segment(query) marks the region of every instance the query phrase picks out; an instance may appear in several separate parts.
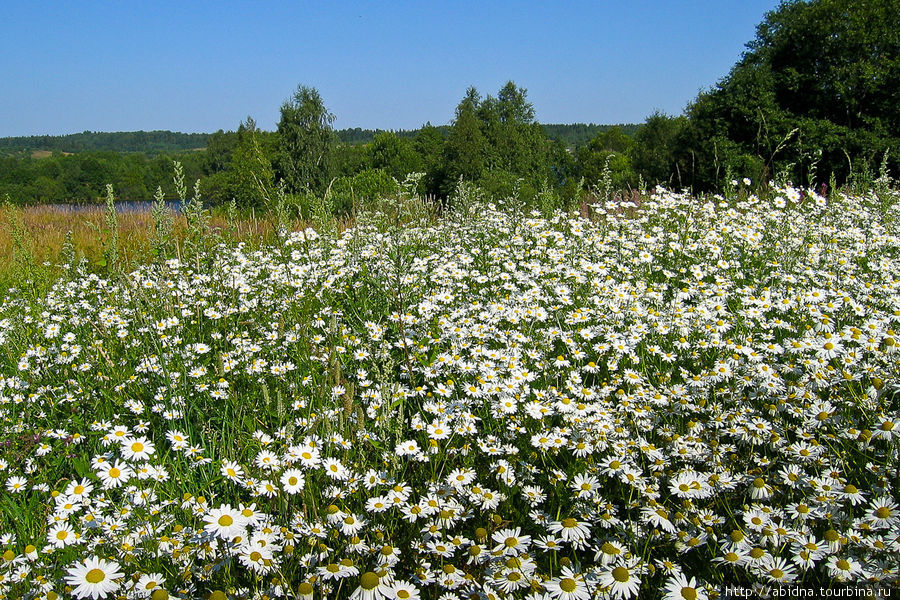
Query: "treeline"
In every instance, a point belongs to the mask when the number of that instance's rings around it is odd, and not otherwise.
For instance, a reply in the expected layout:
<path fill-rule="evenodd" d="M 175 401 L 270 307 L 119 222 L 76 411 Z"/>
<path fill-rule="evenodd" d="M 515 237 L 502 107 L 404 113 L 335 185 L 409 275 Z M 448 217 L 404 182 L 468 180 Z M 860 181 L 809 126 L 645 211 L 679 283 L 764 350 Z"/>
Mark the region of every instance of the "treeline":
<path fill-rule="evenodd" d="M 51 135 L 0 138 L 0 153 L 44 151 L 73 153 L 91 151 L 136 152 L 153 154 L 177 152 L 205 148 L 209 133 L 184 133 L 168 131 L 102 132 L 85 131 L 80 133 L 58 136 Z"/>
<path fill-rule="evenodd" d="M 568 148 L 575 149 L 587 144 L 600 133 L 605 132 L 616 127 L 629 136 L 633 136 L 640 127 L 640 124 L 626 124 L 608 125 L 575 123 L 573 124 L 542 124 L 543 129 L 551 140 L 562 142 Z M 387 132 L 389 130 L 373 129 L 363 129 L 358 127 L 336 130 L 337 137 L 340 142 L 354 144 L 365 144 L 373 142 L 376 135 Z M 397 137 L 413 139 L 418 135 L 419 129 L 412 130 L 392 130 Z M 438 131 L 445 135 L 449 132 L 450 126 L 437 126 Z"/>
<path fill-rule="evenodd" d="M 104 192 L 106 184 L 113 184 L 119 199 L 132 201 L 151 200 L 158 185 L 162 184 L 169 198 L 175 198 L 174 190 L 165 184 L 172 181 L 173 160 L 177 160 L 184 165 L 186 177 L 191 181 L 203 177 L 203 152 L 195 152 L 149 155 L 138 153 L 119 153 L 108 151 L 74 153 L 69 155 L 58 152 L 43 158 L 34 158 L 28 155 L 15 155 L 0 157 L 0 201 L 7 199 L 15 203 L 76 203 L 97 202 Z"/>
<path fill-rule="evenodd" d="M 49 135 L 9 137 L 0 138 L 0 155 L 41 152 L 56 152 L 71 153 L 91 151 L 132 152 L 149 154 L 172 153 L 183 151 L 205 149 L 210 133 L 183 133 L 166 131 L 107 132 L 86 132 L 56 136 Z M 632 136 L 641 125 L 634 124 L 605 125 L 577 123 L 573 124 L 541 124 L 550 139 L 560 141 L 570 148 L 576 148 L 587 144 L 599 133 L 618 127 L 627 135 Z M 390 130 L 366 129 L 356 127 L 336 130 L 336 136 L 339 142 L 351 144 L 365 144 L 373 142 L 376 135 Z M 404 130 L 391 130 L 397 137 L 413 139 L 418 135 L 420 129 Z M 449 125 L 441 125 L 436 128 L 444 134 L 449 132 Z"/>
<path fill-rule="evenodd" d="M 204 199 L 213 206 L 234 199 L 240 207 L 263 206 L 282 185 L 285 193 L 293 195 L 329 193 L 335 211 L 349 210 L 356 196 L 391 193 L 409 173 L 423 173 L 418 192 L 437 198 L 447 198 L 461 180 L 475 182 L 494 195 L 520 194 L 528 199 L 547 186 L 573 197 L 581 180 L 597 181 L 607 164 L 616 170 L 615 185 L 635 185 L 638 180 L 627 153 L 634 145 L 626 132 L 634 132 L 638 126 L 568 125 L 539 125 L 525 90 L 510 81 L 494 97 L 470 88 L 458 106 L 451 126 L 426 125 L 413 131 L 384 131 L 359 129 L 332 130 L 333 118 L 316 89 L 301 86 L 283 107 L 276 131 L 261 131 L 250 116 L 233 131 L 220 130 L 205 136 L 205 149 L 160 153 L 139 152 L 81 151 L 68 154 L 78 146 L 61 142 L 73 136 L 60 136 L 51 156 L 21 152 L 0 158 L 0 197 L 7 195 L 15 202 L 89 202 L 97 200 L 110 182 L 122 200 L 150 200 L 159 184 L 168 197 L 173 197 L 170 172 L 173 159 L 183 164 L 186 178 L 200 181 Z M 124 133 L 108 134 L 106 140 L 119 139 L 118 148 L 140 149 Z M 37 143 L 24 149 L 54 147 Z M 101 144 L 100 136 L 91 143 Z"/>
<path fill-rule="evenodd" d="M 463 118 L 451 125 L 433 126 L 429 123 L 416 130 L 385 131 L 358 128 L 330 131 L 330 121 L 323 126 L 322 151 L 315 159 L 321 172 L 314 183 L 291 176 L 294 168 L 290 151 L 285 143 L 290 121 L 283 116 L 279 131 L 261 131 L 249 116 L 236 130 L 206 134 L 150 133 L 171 134 L 169 138 L 140 135 L 146 132 L 88 133 L 65 136 L 42 136 L 0 139 L 8 151 L 0 157 L 0 196 L 21 203 L 93 202 L 104 193 L 106 183 L 112 183 L 121 200 L 150 200 L 160 183 L 171 198 L 174 190 L 166 189 L 174 159 L 182 163 L 187 178 L 200 180 L 205 199 L 213 205 L 234 199 L 243 206 L 259 205 L 282 178 L 292 193 L 302 190 L 322 192 L 325 184 L 335 181 L 335 189 L 372 187 L 360 183 L 362 179 L 381 182 L 374 189 L 391 189 L 390 179 L 402 180 L 409 172 L 425 172 L 420 192 L 438 197 L 446 197 L 461 177 L 479 183 L 493 193 L 511 193 L 513 189 L 531 196 L 542 186 L 572 186 L 582 176 L 593 182 L 602 173 L 607 155 L 613 157 L 612 168 L 617 169 L 616 184 L 631 185 L 638 180 L 622 152 L 631 147 L 629 135 L 638 130 L 638 125 L 538 124 L 524 91 L 510 81 L 496 97 L 482 97 L 472 88 L 457 111 Z M 316 98 L 311 109 L 328 114 L 315 89 L 305 88 L 306 100 Z M 199 142 L 202 134 L 205 149 L 183 148 Z M 293 132 L 298 139 L 305 135 L 302 125 Z M 168 145 L 161 144 L 163 139 L 182 140 Z M 303 98 L 292 100 L 299 110 Z M 105 150 L 83 150 L 87 147 L 101 147 Z"/>
<path fill-rule="evenodd" d="M 288 196 L 327 196 L 335 212 L 348 211 L 356 199 L 367 195 L 392 193 L 409 173 L 421 173 L 417 192 L 439 200 L 449 197 L 461 181 L 472 182 L 498 198 L 515 194 L 528 201 L 544 189 L 551 189 L 571 201 L 583 187 L 607 177 L 613 186 L 637 186 L 641 176 L 631 161 L 636 143 L 621 127 L 589 125 L 545 126 L 538 122 L 526 91 L 510 80 L 495 95 L 484 95 L 470 87 L 457 106 L 451 125 L 439 127 L 427 124 L 415 131 L 344 130 L 346 135 L 331 130 L 333 118 L 316 89 L 301 85 L 291 99 L 283 104 L 276 132 L 261 131 L 249 116 L 234 132 L 219 131 L 210 136 L 206 151 L 205 193 L 214 200 L 234 199 L 243 206 L 264 203 L 280 185 Z M 583 143 L 587 131 L 594 132 L 588 143 Z"/>

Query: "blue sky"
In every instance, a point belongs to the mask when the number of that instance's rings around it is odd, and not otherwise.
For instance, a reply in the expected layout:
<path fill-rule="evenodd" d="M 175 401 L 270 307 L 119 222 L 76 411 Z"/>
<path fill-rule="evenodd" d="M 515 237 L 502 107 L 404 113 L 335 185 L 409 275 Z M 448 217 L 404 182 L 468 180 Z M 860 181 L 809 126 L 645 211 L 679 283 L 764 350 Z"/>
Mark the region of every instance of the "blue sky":
<path fill-rule="evenodd" d="M 481 2 L 197 2 L 193 1 L 105 2 L 84 0 L 68 2 L 7 2 L 0 20 L 0 136 L 61 134 L 85 131 L 171 130 L 197 133 L 234 128 L 249 114 L 265 129 L 275 129 L 280 106 L 300 84 L 316 87 L 336 119 L 335 128 L 415 129 L 427 121 L 448 124 L 468 85 L 493 96 L 508 79 L 527 89 L 538 120 L 545 123 L 595 122 L 600 123 L 641 122 L 656 109 L 677 115 L 700 92 L 728 73 L 766 13 L 778 6 L 778 0 Z"/>

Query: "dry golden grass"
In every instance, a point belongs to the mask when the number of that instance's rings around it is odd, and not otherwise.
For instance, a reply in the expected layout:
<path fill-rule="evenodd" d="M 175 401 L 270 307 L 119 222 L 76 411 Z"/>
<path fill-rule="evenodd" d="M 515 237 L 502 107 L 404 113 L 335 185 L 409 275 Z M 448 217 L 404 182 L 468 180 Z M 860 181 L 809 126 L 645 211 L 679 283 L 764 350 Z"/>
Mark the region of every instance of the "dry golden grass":
<path fill-rule="evenodd" d="M 95 266 L 103 257 L 104 246 L 109 236 L 105 226 L 105 206 L 100 205 L 75 211 L 52 206 L 40 205 L 20 208 L 0 205 L 0 289 L 16 284 L 17 268 L 13 244 L 13 223 L 21 223 L 27 233 L 28 245 L 37 265 L 49 263 L 48 269 L 51 276 L 58 272 L 58 265 L 63 262 L 62 251 L 68 231 L 72 231 L 73 244 L 77 255 L 82 255 Z M 123 212 L 118 214 L 119 244 L 119 257 L 126 268 L 148 261 L 152 255 L 152 240 L 154 225 L 151 213 L 147 212 Z M 254 245 L 273 239 L 273 227 L 269 220 L 255 217 L 237 219 L 233 234 L 236 239 Z M 177 244 L 182 241 L 186 230 L 185 219 L 179 215 L 175 217 L 174 236 Z M 226 219 L 221 215 L 213 213 L 210 223 L 211 231 L 227 232 Z M 293 225 L 298 228 L 305 224 L 298 222 Z"/>

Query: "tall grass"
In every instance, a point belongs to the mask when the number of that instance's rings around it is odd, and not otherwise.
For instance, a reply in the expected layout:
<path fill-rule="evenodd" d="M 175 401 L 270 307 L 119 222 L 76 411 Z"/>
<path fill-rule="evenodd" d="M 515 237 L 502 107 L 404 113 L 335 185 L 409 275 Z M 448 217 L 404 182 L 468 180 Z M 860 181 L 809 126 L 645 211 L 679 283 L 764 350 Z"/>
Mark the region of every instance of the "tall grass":
<path fill-rule="evenodd" d="M 171 252 L 177 252 L 188 237 L 187 219 L 181 214 L 171 214 L 171 229 L 163 230 L 161 239 L 154 236 L 157 230 L 152 211 L 116 212 L 117 233 L 112 232 L 108 205 L 99 205 L 73 210 L 64 207 L 40 205 L 21 207 L 3 203 L 0 207 L 0 290 L 21 284 L 21 256 L 16 254 L 16 222 L 21 226 L 20 232 L 25 234 L 20 251 L 28 250 L 36 266 L 45 268 L 51 278 L 59 275 L 65 261 L 63 252 L 68 233 L 77 259 L 86 258 L 89 268 L 102 271 L 106 265 L 111 241 L 116 238 L 116 256 L 123 270 L 128 270 L 151 261 L 164 240 L 168 240 Z M 208 224 L 208 231 L 254 247 L 272 241 L 275 235 L 272 223 L 267 216 L 251 214 L 229 217 L 224 209 L 211 212 Z M 306 224 L 297 218 L 291 221 L 292 228 L 301 228 Z"/>

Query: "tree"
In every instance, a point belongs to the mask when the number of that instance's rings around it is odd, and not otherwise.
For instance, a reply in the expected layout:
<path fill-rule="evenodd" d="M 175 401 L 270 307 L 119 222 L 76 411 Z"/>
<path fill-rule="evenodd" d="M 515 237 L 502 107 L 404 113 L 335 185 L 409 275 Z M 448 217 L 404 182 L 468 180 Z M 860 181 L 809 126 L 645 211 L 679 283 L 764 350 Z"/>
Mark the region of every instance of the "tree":
<path fill-rule="evenodd" d="M 629 151 L 630 156 L 634 170 L 649 184 L 676 184 L 683 187 L 675 157 L 676 141 L 681 129 L 685 126 L 686 118 L 682 116 L 674 117 L 655 111 L 635 133 L 634 142 Z"/>
<path fill-rule="evenodd" d="M 436 196 L 440 195 L 442 183 L 445 179 L 444 164 L 442 156 L 446 138 L 440 129 L 428 123 L 421 127 L 413 142 L 416 151 L 421 159 L 425 176 L 422 181 L 423 191 L 426 195 Z"/>
<path fill-rule="evenodd" d="M 326 108 L 318 91 L 314 88 L 301 85 L 291 98 L 281 106 L 281 116 L 277 129 L 279 153 L 277 163 L 277 174 L 286 184 L 288 191 L 295 192 L 308 189 L 321 194 L 327 185 L 331 173 L 330 164 L 331 153 L 335 140 L 332 124 L 335 117 Z"/>
<path fill-rule="evenodd" d="M 689 166 L 697 186 L 708 188 L 720 183 L 726 172 L 766 178 L 792 166 L 791 176 L 800 183 L 809 178 L 812 162 L 818 162 L 819 183 L 834 173 L 841 179 L 848 175 L 848 153 L 854 160 L 872 163 L 900 141 L 900 103 L 896 94 L 900 86 L 900 28 L 895 27 L 900 8 L 900 0 L 792 0 L 767 13 L 741 59 L 711 91 L 701 94 L 688 110 L 689 124 L 680 134 L 679 167 Z M 892 162 L 894 173 L 898 164 L 895 157 Z"/>
<path fill-rule="evenodd" d="M 517 188 L 523 197 L 533 195 L 546 183 L 561 183 L 565 178 L 556 147 L 549 139 L 544 128 L 535 121 L 533 107 L 527 101 L 527 91 L 510 81 L 499 92 L 497 98 L 487 96 L 483 100 L 475 88 L 470 87 L 459 105 L 444 148 L 440 195 L 447 196 L 453 191 L 459 178 L 478 183 L 495 196 L 508 196 Z M 428 179 L 436 171 L 428 169 Z"/>
<path fill-rule="evenodd" d="M 441 193 L 447 197 L 453 191 L 459 178 L 469 181 L 475 181 L 482 175 L 485 164 L 486 143 L 477 114 L 481 100 L 480 95 L 474 87 L 469 87 L 466 95 L 456 108 L 456 117 L 452 125 L 444 150 L 444 159 L 445 177 L 442 183 Z"/>
<path fill-rule="evenodd" d="M 266 146 L 262 133 L 257 129 L 255 121 L 249 116 L 240 125 L 237 131 L 237 143 L 232 153 L 227 189 L 238 204 L 244 206 L 261 206 L 271 196 L 275 179 L 270 157 L 271 152 Z"/>
<path fill-rule="evenodd" d="M 371 164 L 374 169 L 382 169 L 395 178 L 402 181 L 407 174 L 419 171 L 422 167 L 422 161 L 415 149 L 412 140 L 405 138 L 401 138 L 392 132 L 380 132 L 375 135 L 372 144 L 368 148 L 371 158 Z"/>
<path fill-rule="evenodd" d="M 633 144 L 633 140 L 627 136 L 617 126 L 608 130 L 600 132 L 588 145 L 578 149 L 577 154 L 580 173 L 587 185 L 598 185 L 602 180 L 608 168 L 609 170 L 613 187 L 620 189 L 634 186 L 636 177 L 634 173 L 628 153 Z"/>
<path fill-rule="evenodd" d="M 204 157 L 204 174 L 209 175 L 224 172 L 230 167 L 232 154 L 238 141 L 236 133 L 231 131 L 225 132 L 221 129 L 210 135 L 207 141 Z"/>

